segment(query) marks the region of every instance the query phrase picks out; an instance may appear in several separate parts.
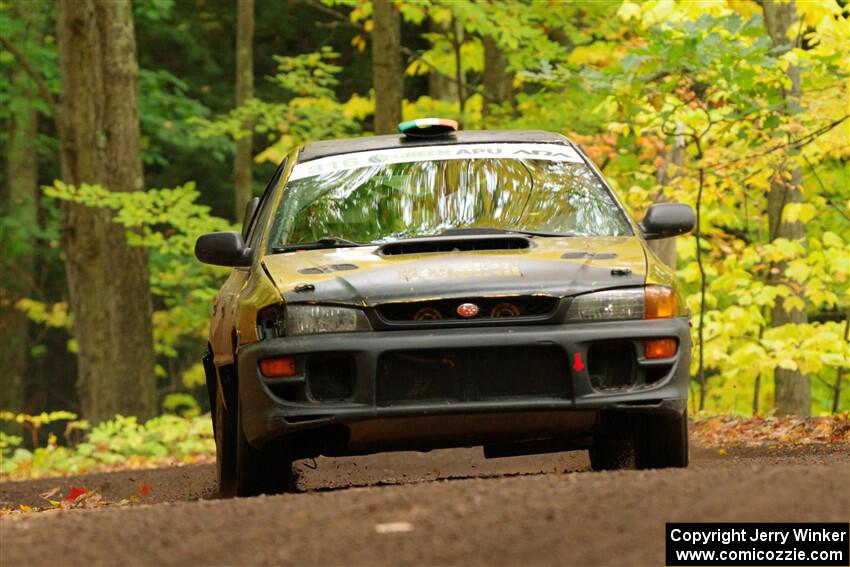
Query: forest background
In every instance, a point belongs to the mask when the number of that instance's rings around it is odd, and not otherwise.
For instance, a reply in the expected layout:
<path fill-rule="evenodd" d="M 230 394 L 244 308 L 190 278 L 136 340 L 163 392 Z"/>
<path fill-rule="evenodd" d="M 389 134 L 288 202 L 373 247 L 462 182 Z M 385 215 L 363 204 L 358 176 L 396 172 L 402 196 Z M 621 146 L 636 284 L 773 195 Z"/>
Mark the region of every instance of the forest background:
<path fill-rule="evenodd" d="M 681 201 L 696 207 L 699 227 L 690 236 L 661 242 L 656 252 L 679 272 L 692 314 L 694 347 L 690 409 L 692 414 L 840 414 L 850 409 L 848 345 L 848 264 L 850 260 L 850 125 L 848 97 L 850 13 L 846 1 L 691 0 L 563 2 L 551 0 L 414 1 L 312 0 L 0 0 L 0 330 L 0 426 L 0 445 L 9 471 L 41 448 L 96 453 L 94 440 L 120 438 L 153 454 L 209 452 L 208 403 L 201 359 L 205 347 L 211 301 L 228 271 L 199 264 L 192 256 L 193 240 L 201 233 L 238 227 L 249 196 L 260 194 L 288 148 L 311 140 L 394 132 L 399 121 L 426 116 L 455 117 L 465 129 L 545 129 L 564 133 L 588 152 L 638 219 L 652 202 Z"/>

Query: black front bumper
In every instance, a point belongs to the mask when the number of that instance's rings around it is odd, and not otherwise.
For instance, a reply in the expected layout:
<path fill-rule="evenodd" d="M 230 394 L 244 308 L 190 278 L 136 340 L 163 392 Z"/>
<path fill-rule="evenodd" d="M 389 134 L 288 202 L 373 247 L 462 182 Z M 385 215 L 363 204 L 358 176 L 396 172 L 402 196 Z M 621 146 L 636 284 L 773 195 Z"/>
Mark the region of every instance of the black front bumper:
<path fill-rule="evenodd" d="M 403 448 L 431 448 L 516 439 L 511 430 L 520 436 L 556 435 L 559 427 L 572 434 L 588 428 L 600 411 L 663 412 L 680 414 L 686 409 L 691 345 L 688 318 L 507 327 L 344 333 L 274 338 L 238 347 L 238 381 L 242 427 L 248 441 L 257 447 L 278 436 L 334 429 L 353 452 Z M 563 350 L 570 383 L 565 396 L 541 396 L 503 397 L 499 399 L 409 402 L 401 404 L 378 403 L 376 377 L 380 356 L 389 352 L 440 349 L 534 347 L 555 346 Z M 575 364 L 575 356 L 586 362 L 590 348 L 602 343 L 676 337 L 680 346 L 675 357 L 654 362 L 637 356 L 641 368 L 664 368 L 664 374 L 650 384 L 604 391 L 593 387 L 587 365 Z M 298 386 L 306 377 L 269 380 L 260 374 L 258 366 L 260 359 L 284 355 L 303 357 L 327 357 L 343 354 L 354 361 L 355 385 L 349 401 L 286 400 L 279 387 Z M 499 426 L 492 426 L 496 419 L 480 421 L 486 416 L 498 417 Z M 463 435 L 464 427 L 473 430 L 470 435 Z M 399 427 L 406 422 L 413 427 Z"/>

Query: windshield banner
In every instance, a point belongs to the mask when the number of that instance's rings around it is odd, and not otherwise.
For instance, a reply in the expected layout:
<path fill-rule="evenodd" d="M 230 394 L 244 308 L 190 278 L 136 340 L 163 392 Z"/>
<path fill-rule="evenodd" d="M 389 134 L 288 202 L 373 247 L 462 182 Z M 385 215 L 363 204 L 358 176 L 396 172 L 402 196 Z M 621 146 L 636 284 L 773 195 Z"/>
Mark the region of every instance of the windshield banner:
<path fill-rule="evenodd" d="M 407 148 L 398 148 L 345 154 L 323 158 L 295 165 L 289 179 L 290 181 L 324 174 L 336 171 L 357 169 L 386 164 L 443 160 L 480 159 L 509 159 L 538 160 L 583 163 L 582 159 L 573 148 L 565 145 L 522 143 L 483 143 L 479 144 L 452 144 L 436 146 L 422 146 Z"/>

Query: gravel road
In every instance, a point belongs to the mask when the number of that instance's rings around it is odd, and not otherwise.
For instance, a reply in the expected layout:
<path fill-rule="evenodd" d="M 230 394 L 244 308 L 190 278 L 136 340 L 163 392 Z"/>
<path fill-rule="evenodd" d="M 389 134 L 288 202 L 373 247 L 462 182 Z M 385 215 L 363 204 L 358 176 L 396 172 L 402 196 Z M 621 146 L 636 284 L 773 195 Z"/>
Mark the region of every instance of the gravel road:
<path fill-rule="evenodd" d="M 139 505 L 84 510 L 52 511 L 0 518 L 0 563 L 4 567 L 23 565 L 395 565 L 405 564 L 476 565 L 663 565 L 665 521 L 850 521 L 850 452 L 846 445 L 726 450 L 692 448 L 692 466 L 686 470 L 590 472 L 586 452 L 486 460 L 477 449 L 388 454 L 348 459 L 321 459 L 300 464 L 299 494 L 228 500 L 215 499 L 213 466 L 202 465 L 88 475 L 83 477 L 0 483 L 0 506 L 40 505 L 39 493 L 59 485 L 67 495 L 70 484 L 97 489 L 107 500 L 116 501 L 136 493 L 143 483 L 152 489 Z"/>

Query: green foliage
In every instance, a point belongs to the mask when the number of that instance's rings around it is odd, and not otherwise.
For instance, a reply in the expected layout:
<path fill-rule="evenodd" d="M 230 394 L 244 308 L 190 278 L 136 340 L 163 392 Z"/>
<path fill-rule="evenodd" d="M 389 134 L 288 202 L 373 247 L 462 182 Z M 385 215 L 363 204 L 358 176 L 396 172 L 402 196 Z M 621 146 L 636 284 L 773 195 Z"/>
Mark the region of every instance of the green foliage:
<path fill-rule="evenodd" d="M 79 473 L 106 468 L 134 466 L 149 466 L 166 459 L 188 462 L 215 452 L 210 415 L 181 417 L 174 415 L 164 415 L 140 424 L 135 417 L 117 416 L 90 429 L 81 442 L 72 442 L 66 434 L 66 444 L 60 444 L 52 434 L 44 446 L 35 445 L 32 450 L 23 448 L 21 438 L 0 433 L 0 477 L 36 477 Z M 66 432 L 76 416 L 69 412 L 55 412 L 39 416 L 15 415 L 4 411 L 0 416 L 0 420 L 22 423 L 38 421 L 44 424 L 59 421 L 67 421 Z"/>
<path fill-rule="evenodd" d="M 608 136 L 605 140 L 609 175 L 630 182 L 623 194 L 632 208 L 641 212 L 660 195 L 695 205 L 700 194 L 702 251 L 706 282 L 704 320 L 697 316 L 703 300 L 695 240 L 679 241 L 679 274 L 689 294 L 688 303 L 694 315 L 694 342 L 699 342 L 698 327 L 704 325 L 704 365 L 708 378 L 708 410 L 751 410 L 756 381 L 767 382 L 776 368 L 799 370 L 815 377 L 814 411 L 831 411 L 831 399 L 822 388 L 836 383 L 839 370 L 849 367 L 844 323 L 826 322 L 772 327 L 771 314 L 777 298 L 784 298 L 784 309 L 805 309 L 813 319 L 821 312 L 848 313 L 848 230 L 848 182 L 846 160 L 845 128 L 834 127 L 847 117 L 835 94 L 846 91 L 848 68 L 836 54 L 846 52 L 846 36 L 842 47 L 833 41 L 848 30 L 835 28 L 835 17 L 809 13 L 813 5 L 801 6 L 804 18 L 812 22 L 811 42 L 818 48 L 777 53 L 772 48 L 759 12 L 743 16 L 718 3 L 706 12 L 693 3 L 623 3 L 619 16 L 638 26 L 637 41 L 619 63 L 581 73 L 595 91 L 609 93 L 595 110 L 607 123 Z M 804 203 L 784 205 L 783 222 L 805 222 L 806 238 L 798 242 L 774 237 L 768 224 L 766 194 L 792 179 L 788 170 L 794 165 L 804 171 Z M 787 105 L 784 94 L 790 85 L 786 70 L 792 64 L 801 72 L 803 97 L 798 105 Z M 669 159 L 669 148 L 677 142 L 685 154 L 678 164 Z M 760 395 L 760 410 L 769 409 L 773 401 Z M 661 168 L 668 180 L 663 186 L 658 182 Z M 773 384 L 765 383 L 760 394 L 769 393 Z M 699 170 L 705 172 L 703 185 L 698 184 Z M 827 187 L 821 176 L 836 180 Z M 692 372 L 697 373 L 698 357 L 694 357 Z"/>
<path fill-rule="evenodd" d="M 134 15 L 137 20 L 146 23 L 155 23 L 166 19 L 171 15 L 174 4 L 174 0 L 145 0 L 133 3 Z"/>
<path fill-rule="evenodd" d="M 156 307 L 153 315 L 155 350 L 162 360 L 177 376 L 171 376 L 172 381 L 177 380 L 203 397 L 203 380 L 198 378 L 197 359 L 205 346 L 209 320 L 209 307 L 227 270 L 196 262 L 194 255 L 194 242 L 202 233 L 237 229 L 227 221 L 210 215 L 209 207 L 197 203 L 199 193 L 192 182 L 173 189 L 152 189 L 145 192 L 111 192 L 100 186 L 84 184 L 77 188 L 56 180 L 53 186 L 45 187 L 44 194 L 51 199 L 110 209 L 114 212 L 114 221 L 126 227 L 130 244 L 148 247 L 150 254 L 150 281 Z M 32 311 L 32 319 L 60 318 L 62 312 L 48 314 L 46 306 Z M 189 379 L 180 379 L 185 371 Z"/>
<path fill-rule="evenodd" d="M 201 412 L 200 408 L 194 397 L 186 393 L 171 393 L 166 396 L 162 405 L 163 409 L 170 412 L 175 412 L 185 418 L 197 417 Z"/>
<path fill-rule="evenodd" d="M 284 102 L 268 102 L 255 98 L 249 100 L 246 104 L 212 120 L 196 117 L 191 120 L 197 127 L 197 133 L 202 139 L 228 137 L 235 140 L 255 132 L 264 135 L 271 144 L 256 157 L 256 161 L 269 160 L 278 163 L 291 147 L 311 140 L 336 138 L 359 134 L 360 126 L 338 100 L 333 89 L 338 83 L 337 76 L 342 69 L 333 62 L 340 56 L 327 46 L 317 52 L 293 56 L 275 56 L 277 73 L 267 79 L 282 90 Z"/>
<path fill-rule="evenodd" d="M 193 135 L 193 127 L 189 124 L 190 119 L 208 117 L 211 110 L 189 95 L 189 84 L 167 71 L 140 69 L 139 76 L 139 90 L 147 95 L 140 97 L 140 121 L 143 135 L 141 139 L 144 163 L 148 166 L 167 166 L 171 161 L 170 157 L 177 149 L 181 152 L 208 153 L 218 160 L 223 160 L 232 150 L 232 145 L 228 140 L 220 138 L 200 138 Z"/>

